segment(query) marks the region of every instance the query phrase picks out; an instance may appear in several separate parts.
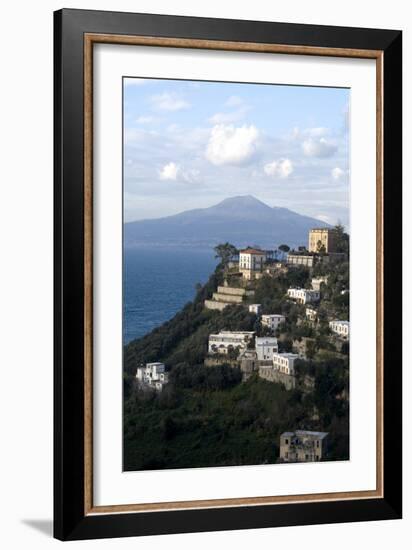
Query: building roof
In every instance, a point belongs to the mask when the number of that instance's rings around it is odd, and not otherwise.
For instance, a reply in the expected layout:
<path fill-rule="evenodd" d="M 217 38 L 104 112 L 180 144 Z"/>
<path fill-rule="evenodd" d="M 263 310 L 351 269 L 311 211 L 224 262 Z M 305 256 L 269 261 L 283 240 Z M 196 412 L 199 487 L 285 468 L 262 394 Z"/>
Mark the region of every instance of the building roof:
<path fill-rule="evenodd" d="M 246 249 L 240 250 L 240 253 L 243 254 L 260 255 L 264 255 L 266 254 L 265 251 L 259 249 L 248 247 Z"/>
<path fill-rule="evenodd" d="M 320 438 L 322 439 L 329 435 L 328 434 L 327 432 L 313 431 L 301 430 L 296 430 L 294 433 L 299 436 L 315 436 Z"/>
<path fill-rule="evenodd" d="M 285 317 L 284 315 L 280 314 L 262 314 L 262 318 L 267 317 L 277 317 L 275 318 L 281 317 Z"/>
<path fill-rule="evenodd" d="M 292 437 L 296 435 L 299 436 L 310 436 L 319 437 L 321 440 L 330 434 L 328 432 L 312 431 L 300 430 L 296 430 L 293 432 L 289 431 L 281 433 L 281 437 L 283 436 L 288 437 Z"/>

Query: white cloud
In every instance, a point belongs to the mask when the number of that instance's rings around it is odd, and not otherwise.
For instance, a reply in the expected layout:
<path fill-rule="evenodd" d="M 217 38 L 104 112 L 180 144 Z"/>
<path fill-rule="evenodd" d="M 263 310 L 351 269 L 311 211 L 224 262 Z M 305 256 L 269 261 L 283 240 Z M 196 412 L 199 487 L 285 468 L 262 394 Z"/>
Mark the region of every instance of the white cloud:
<path fill-rule="evenodd" d="M 331 172 L 332 178 L 337 181 L 341 179 L 345 172 L 341 168 L 337 167 L 336 167 L 331 170 Z"/>
<path fill-rule="evenodd" d="M 292 161 L 286 158 L 284 159 L 280 159 L 267 164 L 264 167 L 264 172 L 269 176 L 282 178 L 286 178 L 292 173 L 294 169 Z"/>
<path fill-rule="evenodd" d="M 325 158 L 330 157 L 337 151 L 337 147 L 335 144 L 323 137 L 317 138 L 311 137 L 303 142 L 302 146 L 304 154 L 310 157 L 314 157 Z"/>
<path fill-rule="evenodd" d="M 139 124 L 147 124 L 155 121 L 154 117 L 150 116 L 141 116 L 137 118 L 136 122 Z"/>
<path fill-rule="evenodd" d="M 178 176 L 180 169 L 179 165 L 173 162 L 169 162 L 168 164 L 164 165 L 159 175 L 160 179 L 165 180 L 176 180 Z"/>
<path fill-rule="evenodd" d="M 218 124 L 212 128 L 206 152 L 206 157 L 213 165 L 223 165 L 225 164 L 238 165 L 245 163 L 251 159 L 256 151 L 258 137 L 260 133 L 254 125 L 237 127 L 230 125 Z"/>
<path fill-rule="evenodd" d="M 170 180 L 175 181 L 179 180 L 188 183 L 196 183 L 201 181 L 200 172 L 198 169 L 184 169 L 179 165 L 174 162 L 170 162 L 164 166 L 159 173 L 160 180 Z"/>
<path fill-rule="evenodd" d="M 190 107 L 190 105 L 187 101 L 176 95 L 165 92 L 165 93 L 155 95 L 150 98 L 154 107 L 159 110 L 170 111 L 174 112 L 179 110 L 186 109 Z"/>

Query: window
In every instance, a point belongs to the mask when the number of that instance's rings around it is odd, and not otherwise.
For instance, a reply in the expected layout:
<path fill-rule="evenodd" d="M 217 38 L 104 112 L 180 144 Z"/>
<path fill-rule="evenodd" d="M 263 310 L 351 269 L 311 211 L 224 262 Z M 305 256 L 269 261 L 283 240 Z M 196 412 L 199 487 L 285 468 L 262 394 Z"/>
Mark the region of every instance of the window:
<path fill-rule="evenodd" d="M 289 444 L 289 440 L 287 439 L 285 439 L 285 444 L 288 445 Z"/>

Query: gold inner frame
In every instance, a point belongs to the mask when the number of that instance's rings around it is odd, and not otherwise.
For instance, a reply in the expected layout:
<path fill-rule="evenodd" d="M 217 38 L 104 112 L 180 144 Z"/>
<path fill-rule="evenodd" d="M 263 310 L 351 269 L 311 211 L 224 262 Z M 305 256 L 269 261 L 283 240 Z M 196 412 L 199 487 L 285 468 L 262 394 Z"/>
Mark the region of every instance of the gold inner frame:
<path fill-rule="evenodd" d="M 289 45 L 155 37 L 145 36 L 85 33 L 84 38 L 84 414 L 84 515 L 112 513 L 141 512 L 258 505 L 323 501 L 351 500 L 383 498 L 383 317 L 383 261 L 384 257 L 383 242 L 383 52 L 379 50 L 366 50 L 342 48 L 329 48 Z M 94 506 L 93 501 L 93 47 L 94 43 L 101 43 L 182 48 L 321 56 L 376 59 L 376 239 L 377 243 L 376 266 L 376 282 L 377 286 L 376 301 L 377 319 L 376 350 L 377 354 L 376 369 L 376 490 L 261 497 L 253 497 L 116 505 Z"/>

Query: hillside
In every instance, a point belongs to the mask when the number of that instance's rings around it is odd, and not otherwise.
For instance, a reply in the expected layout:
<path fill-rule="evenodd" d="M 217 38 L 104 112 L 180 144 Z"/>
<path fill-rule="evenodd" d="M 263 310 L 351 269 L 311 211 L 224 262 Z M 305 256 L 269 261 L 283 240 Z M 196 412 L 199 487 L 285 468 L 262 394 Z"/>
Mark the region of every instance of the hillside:
<path fill-rule="evenodd" d="M 349 458 L 349 405 L 347 400 L 337 397 L 348 391 L 348 359 L 321 349 L 320 359 L 301 363 L 302 372 L 314 377 L 314 390 L 308 393 L 298 389 L 288 391 L 280 384 L 266 381 L 255 375 L 242 384 L 240 369 L 227 364 L 204 368 L 203 362 L 207 354 L 208 335 L 223 329 L 238 330 L 260 330 L 257 318 L 244 307 L 230 306 L 221 312 L 206 310 L 202 304 L 222 281 L 223 272 L 220 264 L 206 284 L 198 292 L 193 302 L 189 303 L 170 320 L 142 338 L 130 342 L 124 349 L 124 467 L 125 471 L 249 464 L 275 463 L 279 454 L 279 437 L 282 432 L 292 428 L 329 431 L 332 435 L 330 460 L 345 460 Z M 288 302 L 284 297 L 289 284 L 305 284 L 310 274 L 304 267 L 277 279 L 264 278 L 256 282 L 256 297 L 268 311 L 280 311 L 289 318 L 285 329 L 289 338 L 299 338 L 314 335 L 308 325 L 296 325 L 297 316 L 301 316 L 305 308 Z M 137 390 L 134 378 L 137 365 L 151 361 L 163 361 L 169 370 L 170 382 L 160 395 Z M 325 346 L 321 332 L 316 338 L 316 345 Z M 338 278 L 344 269 L 343 265 L 334 276 Z"/>
<path fill-rule="evenodd" d="M 252 196 L 248 195 L 228 198 L 218 204 L 211 207 L 186 211 L 169 217 L 131 222 L 124 224 L 124 243 L 126 247 L 141 246 L 189 246 L 212 247 L 219 243 L 228 241 L 239 247 L 256 244 L 269 248 L 274 248 L 284 243 L 292 247 L 307 244 L 308 231 L 313 227 L 328 227 L 328 225 L 313 218 L 301 215 L 286 208 L 271 207 Z"/>

